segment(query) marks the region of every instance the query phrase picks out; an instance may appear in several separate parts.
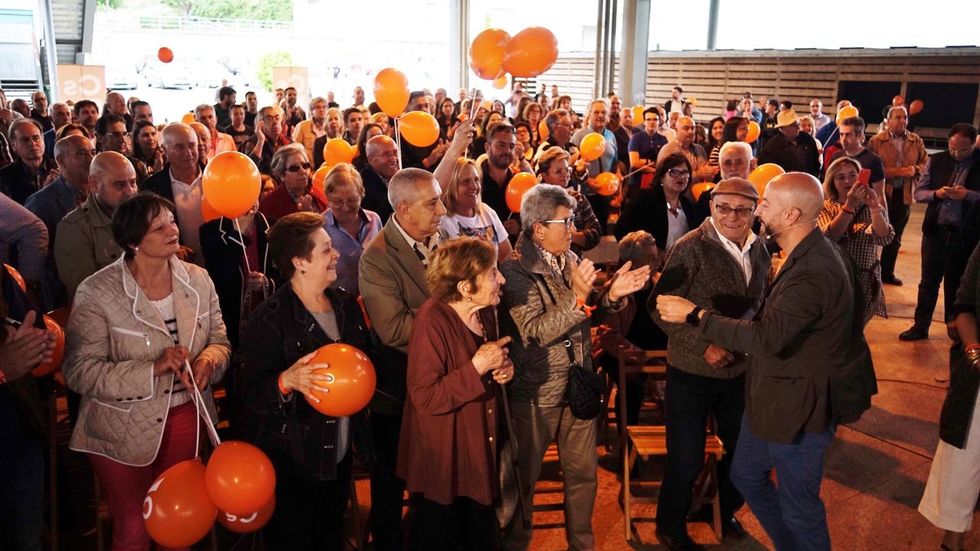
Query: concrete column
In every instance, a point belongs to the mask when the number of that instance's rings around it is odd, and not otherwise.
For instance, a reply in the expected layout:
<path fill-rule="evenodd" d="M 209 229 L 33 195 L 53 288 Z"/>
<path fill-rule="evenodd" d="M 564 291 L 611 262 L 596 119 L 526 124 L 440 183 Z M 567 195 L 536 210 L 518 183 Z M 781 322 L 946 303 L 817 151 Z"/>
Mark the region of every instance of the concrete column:
<path fill-rule="evenodd" d="M 708 33 L 707 40 L 707 50 L 716 50 L 716 43 L 717 27 L 719 8 L 719 0 L 710 0 L 709 11 Z"/>
<path fill-rule="evenodd" d="M 624 0 L 622 49 L 620 56 L 620 76 L 619 91 L 625 107 L 636 105 L 643 105 L 645 101 L 645 93 L 651 6 L 651 0 Z"/>
<path fill-rule="evenodd" d="M 469 88 L 468 49 L 471 35 L 469 27 L 469 16 L 470 0 L 450 0 L 449 19 L 450 28 L 449 45 L 449 69 L 450 81 L 447 90 L 451 97 L 455 97 L 455 91 L 461 88 Z"/>

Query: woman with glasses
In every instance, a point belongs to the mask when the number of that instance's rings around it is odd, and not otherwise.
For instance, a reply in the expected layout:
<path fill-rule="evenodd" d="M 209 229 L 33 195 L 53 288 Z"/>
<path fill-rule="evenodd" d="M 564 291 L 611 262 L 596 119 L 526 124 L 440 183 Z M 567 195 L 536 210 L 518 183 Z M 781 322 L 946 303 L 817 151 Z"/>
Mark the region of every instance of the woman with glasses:
<path fill-rule="evenodd" d="M 461 236 L 478 237 L 491 243 L 497 250 L 498 263 L 510 258 L 513 250 L 506 231 L 496 212 L 481 200 L 481 175 L 474 160 L 462 157 L 456 161 L 450 180 L 443 191 L 442 199 L 447 211 L 440 222 L 440 232 L 442 239 L 446 240 Z"/>
<path fill-rule="evenodd" d="M 574 187 L 570 187 L 571 175 L 570 157 L 569 153 L 560 147 L 550 147 L 542 152 L 537 161 L 536 172 L 540 182 L 559 186 L 565 189 L 576 202 L 576 207 L 574 211 L 574 226 L 571 237 L 572 241 L 571 248 L 577 254 L 595 247 L 599 242 L 602 232 L 601 227 L 588 200 Z"/>
<path fill-rule="evenodd" d="M 665 258 L 665 252 L 681 237 L 697 224 L 694 201 L 687 190 L 691 179 L 692 167 L 686 156 L 681 153 L 674 153 L 663 159 L 657 167 L 651 188 L 641 189 L 625 207 L 614 230 L 618 241 L 627 234 L 639 230 L 647 231 L 655 238 L 659 248 L 661 258 Z"/>
<path fill-rule="evenodd" d="M 382 230 L 382 222 L 378 213 L 360 208 L 366 191 L 361 176 L 351 164 L 340 163 L 327 173 L 324 186 L 329 205 L 324 215 L 324 227 L 339 255 L 336 268 L 337 277 L 331 287 L 344 289 L 356 297 L 359 293 L 358 278 L 358 264 L 365 245 Z"/>
<path fill-rule="evenodd" d="M 880 248 L 892 242 L 895 232 L 888 219 L 885 200 L 866 183 L 859 183 L 859 175 L 862 168 L 859 162 L 847 157 L 841 157 L 828 167 L 824 182 L 824 205 L 817 221 L 823 232 L 853 260 L 857 269 L 862 292 L 865 324 L 876 314 L 886 316 L 885 302 L 883 297 L 881 277 Z"/>
<path fill-rule="evenodd" d="M 282 147 L 275 152 L 270 163 L 270 170 L 277 183 L 277 188 L 260 203 L 260 212 L 267 217 L 270 224 L 287 215 L 296 212 L 308 212 L 323 213 L 327 207 L 327 201 L 323 193 L 312 187 L 312 167 L 302 144 L 291 144 Z"/>
<path fill-rule="evenodd" d="M 516 242 L 517 256 L 501 265 L 501 272 L 506 282 L 500 313 L 502 334 L 512 337 L 510 356 L 516 366 L 514 380 L 508 386 L 514 432 L 519 456 L 519 470 L 515 471 L 508 460 L 502 460 L 503 501 L 499 516 L 506 526 L 503 538 L 505 549 L 527 549 L 531 536 L 516 508 L 515 476 L 520 477 L 526 504 L 530 507 L 545 453 L 552 440 L 557 439 L 564 486 L 566 536 L 569 549 L 587 550 L 596 549 L 591 523 L 597 485 L 596 421 L 574 416 L 566 398 L 572 360 L 587 370 L 593 370 L 590 327 L 601 323 L 608 313 L 619 311 L 626 305 L 626 297 L 644 286 L 650 278 L 648 265 L 632 271 L 628 262 L 611 278 L 610 284 L 598 290 L 593 287 L 598 272 L 590 260 L 580 260 L 570 249 L 576 202 L 562 187 L 540 183 L 526 192 L 521 205 L 521 231 Z"/>

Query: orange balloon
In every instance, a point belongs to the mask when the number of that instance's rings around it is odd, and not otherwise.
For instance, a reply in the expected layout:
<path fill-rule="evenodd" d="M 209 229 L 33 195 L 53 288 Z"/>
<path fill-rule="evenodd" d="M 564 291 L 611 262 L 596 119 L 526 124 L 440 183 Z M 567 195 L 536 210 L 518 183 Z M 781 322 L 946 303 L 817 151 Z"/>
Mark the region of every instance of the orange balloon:
<path fill-rule="evenodd" d="M 606 147 L 606 142 L 604 136 L 595 132 L 593 132 L 586 135 L 582 140 L 579 147 L 581 158 L 588 162 L 594 161 L 599 158 L 605 153 Z"/>
<path fill-rule="evenodd" d="M 641 105 L 636 105 L 632 107 L 632 116 L 634 127 L 643 123 L 644 117 L 645 106 Z"/>
<path fill-rule="evenodd" d="M 327 175 L 334 165 L 324 164 L 314 172 L 312 180 L 312 187 L 325 194 L 325 180 Z"/>
<path fill-rule="evenodd" d="M 55 338 L 54 350 L 50 359 L 40 364 L 32 370 L 33 377 L 42 377 L 60 370 L 64 358 L 65 336 L 63 328 L 50 315 L 43 315 L 43 321 L 45 326 L 48 331 L 54 334 Z"/>
<path fill-rule="evenodd" d="M 351 163 L 355 155 L 354 148 L 348 142 L 341 138 L 331 138 L 326 143 L 323 150 L 324 162 L 328 165 L 333 165 L 339 163 Z"/>
<path fill-rule="evenodd" d="M 532 173 L 524 172 L 520 172 L 513 176 L 507 186 L 505 192 L 505 201 L 508 207 L 512 212 L 519 213 L 523 196 L 526 192 L 537 184 L 537 180 Z"/>
<path fill-rule="evenodd" d="M 490 28 L 479 33 L 472 41 L 469 50 L 469 59 L 470 67 L 477 76 L 485 80 L 492 80 L 497 78 L 502 68 L 503 59 L 506 47 L 511 38 L 510 34 L 500 29 Z"/>
<path fill-rule="evenodd" d="M 897 95 L 893 97 L 892 102 L 892 106 L 899 106 L 904 104 L 905 102 L 904 97 L 900 95 Z"/>
<path fill-rule="evenodd" d="M 909 106 L 909 115 L 915 115 L 919 113 L 923 110 L 924 106 L 924 102 L 918 99 L 912 101 Z"/>
<path fill-rule="evenodd" d="M 598 194 L 604 196 L 611 196 L 619 191 L 621 183 L 621 179 L 615 174 L 611 172 L 604 172 L 597 175 L 594 186 Z"/>
<path fill-rule="evenodd" d="M 316 374 L 327 375 L 330 379 L 323 384 L 331 390 L 327 393 L 311 391 L 321 401 L 318 403 L 307 400 L 314 409 L 326 415 L 335 417 L 350 416 L 364 409 L 373 396 L 376 385 L 376 374 L 371 360 L 361 350 L 346 344 L 336 343 L 320 347 L 310 363 L 326 363 L 329 367 L 315 371 Z"/>
<path fill-rule="evenodd" d="M 173 51 L 167 47 L 161 47 L 158 51 L 158 58 L 161 62 L 165 63 L 169 63 L 173 61 L 174 57 Z"/>
<path fill-rule="evenodd" d="M 206 198 L 202 198 L 201 205 L 202 216 L 205 223 L 219 218 L 222 216 L 221 213 L 214 209 L 210 204 Z"/>
<path fill-rule="evenodd" d="M 183 115 L 181 119 L 181 123 L 186 124 L 190 124 L 196 121 L 195 115 L 192 113 L 187 113 Z"/>
<path fill-rule="evenodd" d="M 852 105 L 843 108 L 836 113 L 835 121 L 838 126 L 842 123 L 842 121 L 848 118 L 855 117 L 859 116 L 859 110 Z"/>
<path fill-rule="evenodd" d="M 70 306 L 65 306 L 50 311 L 45 315 L 56 323 L 62 328 L 66 328 L 69 320 L 71 308 Z"/>
<path fill-rule="evenodd" d="M 258 199 L 261 187 L 261 178 L 258 168 L 248 156 L 235 151 L 228 151 L 219 154 L 209 161 L 203 173 L 202 184 L 204 197 L 215 211 L 228 218 L 237 218 L 250 210 Z"/>
<path fill-rule="evenodd" d="M 205 475 L 205 482 L 208 493 L 216 506 L 223 511 L 238 515 L 250 515 L 264 507 L 273 498 L 276 482 L 276 475 L 272 464 L 267 455 L 259 448 L 249 443 L 238 441 L 224 441 L 213 453 L 208 463 Z"/>
<path fill-rule="evenodd" d="M 779 165 L 772 163 L 767 163 L 759 166 L 749 174 L 748 180 L 754 184 L 759 194 L 760 198 L 764 196 L 766 187 L 770 180 L 780 175 L 785 174 L 785 170 Z"/>
<path fill-rule="evenodd" d="M 542 142 L 546 140 L 550 137 L 550 132 L 546 123 L 546 119 L 542 119 L 538 125 L 538 134 L 539 142 Z"/>
<path fill-rule="evenodd" d="M 217 522 L 233 533 L 239 533 L 241 534 L 255 532 L 265 526 L 271 518 L 275 508 L 275 497 L 274 493 L 272 499 L 264 506 L 259 510 L 248 515 L 237 515 L 223 511 L 219 511 L 217 518 Z"/>
<path fill-rule="evenodd" d="M 513 37 L 507 44 L 503 59 L 502 68 L 515 77 L 524 78 L 535 77 L 548 70 L 554 63 L 558 56 L 558 47 L 556 38 L 551 31 L 543 27 L 530 27 L 523 30 Z"/>
<path fill-rule="evenodd" d="M 410 94 L 407 77 L 401 72 L 392 68 L 385 68 L 375 76 L 374 85 L 375 100 L 384 113 L 391 117 L 396 117 L 402 113 L 407 106 Z"/>
<path fill-rule="evenodd" d="M 758 139 L 761 134 L 761 128 L 759 124 L 755 120 L 751 120 L 748 124 L 748 131 L 745 139 L 746 143 L 754 143 Z"/>
<path fill-rule="evenodd" d="M 503 75 L 493 80 L 492 86 L 496 89 L 501 90 L 507 87 L 508 81 L 506 74 Z"/>
<path fill-rule="evenodd" d="M 209 532 L 215 521 L 218 511 L 205 488 L 205 468 L 200 459 L 192 459 L 177 463 L 163 472 L 150 487 L 144 500 L 142 513 L 147 531 L 153 540 L 164 547 L 189 547 L 202 539 Z"/>
<path fill-rule="evenodd" d="M 709 192 L 715 187 L 714 184 L 707 182 L 703 182 L 694 185 L 690 188 L 695 201 L 699 200 L 700 196 L 705 192 Z"/>
<path fill-rule="evenodd" d="M 438 140 L 440 132 L 440 128 L 438 123 L 432 115 L 426 112 L 418 111 L 411 111 L 401 116 L 398 122 L 398 127 L 401 134 L 409 143 L 417 147 L 427 147 L 433 144 Z"/>
<path fill-rule="evenodd" d="M 26 282 L 22 275 L 12 266 L 8 264 L 3 265 L 11 279 L 19 286 L 23 293 L 27 292 Z"/>

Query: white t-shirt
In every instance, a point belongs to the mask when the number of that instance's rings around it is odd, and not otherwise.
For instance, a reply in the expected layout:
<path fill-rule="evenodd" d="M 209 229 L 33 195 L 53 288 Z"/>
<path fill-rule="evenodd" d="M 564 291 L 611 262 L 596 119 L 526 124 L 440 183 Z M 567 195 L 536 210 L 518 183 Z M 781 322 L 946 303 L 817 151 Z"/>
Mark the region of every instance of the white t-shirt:
<path fill-rule="evenodd" d="M 442 217 L 440 224 L 440 233 L 445 240 L 461 236 L 478 237 L 485 239 L 497 246 L 507 239 L 507 234 L 496 212 L 484 203 L 480 203 L 477 209 L 477 214 L 472 217 L 465 217 L 459 214 Z"/>
<path fill-rule="evenodd" d="M 172 188 L 177 214 L 177 221 L 182 243 L 194 251 L 194 263 L 203 267 L 204 263 L 203 255 L 200 248 L 200 238 L 199 229 L 204 222 L 201 207 L 203 195 L 202 180 L 200 175 L 192 184 L 187 184 L 176 179 L 171 175 Z"/>

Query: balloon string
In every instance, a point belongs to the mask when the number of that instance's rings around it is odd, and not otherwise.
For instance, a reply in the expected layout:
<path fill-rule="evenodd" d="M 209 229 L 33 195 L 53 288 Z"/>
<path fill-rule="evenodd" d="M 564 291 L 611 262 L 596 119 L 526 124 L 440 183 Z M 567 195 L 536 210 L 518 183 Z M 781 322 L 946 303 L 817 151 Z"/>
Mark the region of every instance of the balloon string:
<path fill-rule="evenodd" d="M 218 447 L 222 443 L 215 427 L 212 419 L 203 400 L 203 396 L 193 378 L 193 373 L 189 361 L 185 359 L 185 368 L 191 379 L 192 386 L 191 395 L 197 408 L 198 415 L 204 419 L 210 441 L 214 447 Z"/>
<path fill-rule="evenodd" d="M 234 218 L 234 223 L 235 227 L 239 234 L 240 244 L 242 248 L 244 261 L 246 268 L 246 280 L 248 275 L 251 271 L 249 263 L 247 251 L 244 242 L 244 236 L 241 230 L 238 218 Z"/>
<path fill-rule="evenodd" d="M 397 148 L 397 155 L 399 171 L 402 167 L 402 160 L 401 139 L 398 120 L 400 119 L 397 116 L 394 120 L 395 136 Z"/>
<path fill-rule="evenodd" d="M 476 99 L 477 88 L 474 87 L 471 92 L 471 106 L 469 118 L 471 120 L 473 119 L 478 111 L 481 102 Z"/>

